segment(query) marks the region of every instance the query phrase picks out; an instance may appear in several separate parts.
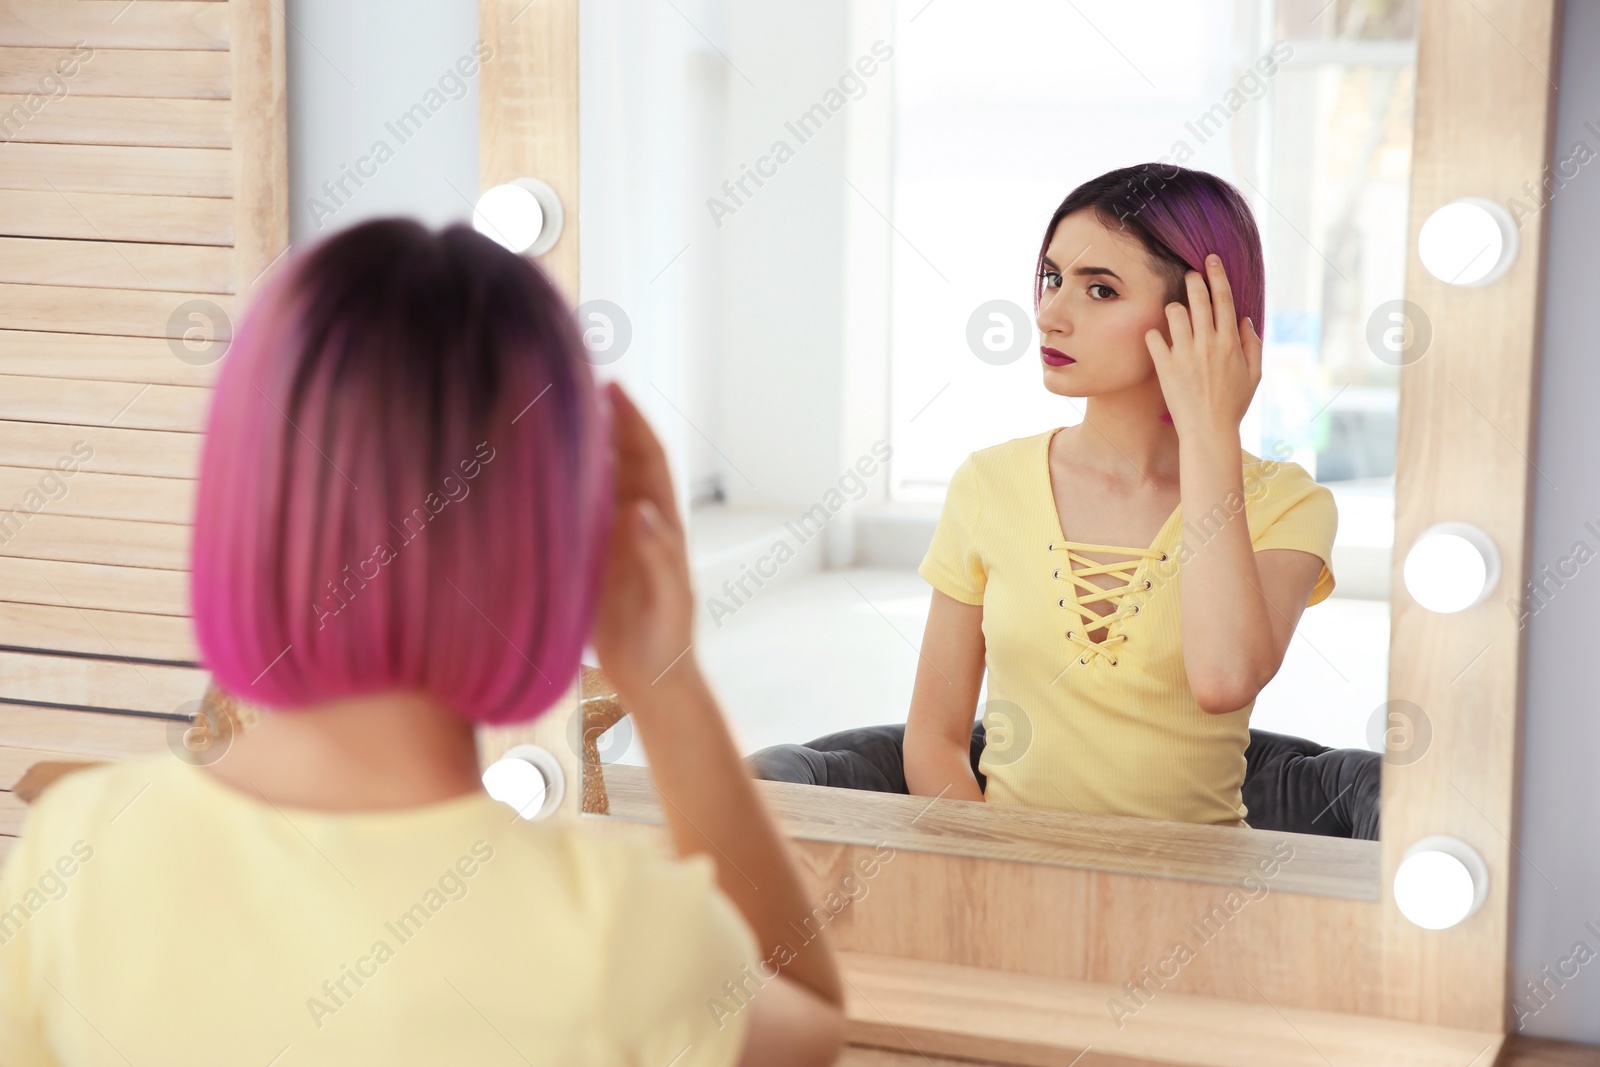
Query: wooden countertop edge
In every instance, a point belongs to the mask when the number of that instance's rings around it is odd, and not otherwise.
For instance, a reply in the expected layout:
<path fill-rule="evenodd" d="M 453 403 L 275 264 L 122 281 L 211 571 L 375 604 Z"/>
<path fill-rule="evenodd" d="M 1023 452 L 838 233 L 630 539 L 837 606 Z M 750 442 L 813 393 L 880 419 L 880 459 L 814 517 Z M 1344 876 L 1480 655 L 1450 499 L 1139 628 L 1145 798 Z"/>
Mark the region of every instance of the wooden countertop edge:
<path fill-rule="evenodd" d="M 1060 810 L 989 806 L 981 803 L 765 781 L 755 783 L 783 833 L 795 838 L 949 854 L 1111 871 L 1125 874 L 1238 886 L 1250 874 L 1277 891 L 1373 902 L 1379 900 L 1380 842 L 1111 816 L 1092 816 Z M 612 763 L 604 768 L 611 815 L 631 821 L 661 823 L 661 811 L 646 768 Z M 1270 876 L 1263 876 L 1264 864 L 1284 858 L 1283 844 L 1293 849 Z"/>
<path fill-rule="evenodd" d="M 845 982 L 849 1043 L 1003 1063 L 1056 1067 L 1148 1063 L 1225 1067 L 1260 1064 L 1275 1067 L 1491 1067 L 1506 1037 L 1503 1033 L 1466 1031 L 1387 1019 L 1159 991 L 1132 1015 L 1114 1016 L 1108 1004 L 1128 1001 L 1127 992 L 1110 986 L 893 957 L 844 952 L 838 954 Z"/>

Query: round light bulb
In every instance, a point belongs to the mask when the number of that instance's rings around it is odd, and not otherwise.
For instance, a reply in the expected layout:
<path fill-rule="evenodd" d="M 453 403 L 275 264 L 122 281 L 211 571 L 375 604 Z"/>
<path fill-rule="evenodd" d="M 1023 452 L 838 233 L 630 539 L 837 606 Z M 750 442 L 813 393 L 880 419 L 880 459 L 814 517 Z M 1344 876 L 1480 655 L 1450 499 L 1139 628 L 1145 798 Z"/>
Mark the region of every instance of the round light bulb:
<path fill-rule="evenodd" d="M 509 805 L 526 818 L 539 809 L 544 798 L 546 786 L 543 776 L 536 767 L 522 759 L 504 758 L 490 765 L 483 773 L 482 778 L 485 788 L 493 798 Z"/>
<path fill-rule="evenodd" d="M 512 807 L 524 819 L 533 820 L 542 818 L 558 806 L 564 792 L 561 766 L 548 751 L 538 746 L 526 744 L 514 747 L 482 772 L 482 782 L 491 797 Z"/>
<path fill-rule="evenodd" d="M 492 187 L 481 195 L 473 212 L 472 224 L 475 230 L 489 237 L 512 251 L 521 254 L 531 248 L 538 239 L 544 227 L 544 211 L 532 190 L 514 182 Z"/>
<path fill-rule="evenodd" d="M 1403 580 L 1408 593 L 1423 607 L 1439 613 L 1454 613 L 1476 605 L 1491 593 L 1499 578 L 1498 554 L 1488 535 L 1478 528 L 1464 523 L 1445 523 L 1430 528 L 1422 533 L 1407 554 L 1403 570 Z"/>
<path fill-rule="evenodd" d="M 1418 234 L 1418 254 L 1425 268 L 1438 279 L 1457 286 L 1485 286 L 1505 274 L 1516 257 L 1518 242 L 1515 222 L 1501 205 L 1489 199 L 1472 197 L 1456 200 L 1435 210 L 1423 224 Z"/>
<path fill-rule="evenodd" d="M 1458 924 L 1476 911 L 1487 895 L 1488 872 L 1482 858 L 1465 842 L 1449 837 L 1431 837 L 1418 842 L 1409 849 L 1396 871 L 1393 886 L 1396 905 L 1407 919 L 1423 929 L 1441 930 Z"/>

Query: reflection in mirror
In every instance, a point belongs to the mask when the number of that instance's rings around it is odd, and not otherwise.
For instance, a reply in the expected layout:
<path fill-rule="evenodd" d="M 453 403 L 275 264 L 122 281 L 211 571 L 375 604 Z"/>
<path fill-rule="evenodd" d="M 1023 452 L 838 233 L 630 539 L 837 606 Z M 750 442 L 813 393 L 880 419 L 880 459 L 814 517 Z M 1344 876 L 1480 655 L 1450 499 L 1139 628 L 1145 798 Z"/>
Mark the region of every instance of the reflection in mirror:
<path fill-rule="evenodd" d="M 1386 692 L 1398 391 L 1402 369 L 1428 354 L 1427 318 L 1403 299 L 1416 19 L 1415 0 L 1175 0 L 1147 5 L 860 1 L 823 10 L 707 0 L 643 12 L 610 2 L 583 7 L 581 41 L 582 325 L 591 337 L 632 339 L 594 352 L 599 374 L 622 379 L 658 428 L 687 511 L 700 612 L 695 649 L 757 774 L 782 780 L 1006 805 L 1375 839 L 1381 764 L 1420 758 L 1431 729 L 1421 709 Z M 644 762 L 641 747 L 601 743 L 607 774 Z"/>

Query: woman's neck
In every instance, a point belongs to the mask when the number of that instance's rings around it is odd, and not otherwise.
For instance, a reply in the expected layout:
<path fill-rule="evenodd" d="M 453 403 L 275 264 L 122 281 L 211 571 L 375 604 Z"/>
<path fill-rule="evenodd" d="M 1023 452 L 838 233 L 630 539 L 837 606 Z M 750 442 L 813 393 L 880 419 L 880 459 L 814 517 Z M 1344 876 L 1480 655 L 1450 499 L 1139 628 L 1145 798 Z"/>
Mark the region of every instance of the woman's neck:
<path fill-rule="evenodd" d="M 223 756 L 204 770 L 242 793 L 287 806 L 335 811 L 386 810 L 422 806 L 482 790 L 473 725 L 424 691 L 397 691 L 336 700 L 292 711 L 264 712 L 248 731 L 235 736 Z"/>
<path fill-rule="evenodd" d="M 1067 442 L 1075 462 L 1104 472 L 1111 478 L 1139 483 L 1176 484 L 1178 480 L 1179 441 L 1173 424 L 1161 417 L 1166 407 L 1157 388 L 1153 397 L 1145 390 L 1091 396 L 1086 401 L 1085 418 Z"/>

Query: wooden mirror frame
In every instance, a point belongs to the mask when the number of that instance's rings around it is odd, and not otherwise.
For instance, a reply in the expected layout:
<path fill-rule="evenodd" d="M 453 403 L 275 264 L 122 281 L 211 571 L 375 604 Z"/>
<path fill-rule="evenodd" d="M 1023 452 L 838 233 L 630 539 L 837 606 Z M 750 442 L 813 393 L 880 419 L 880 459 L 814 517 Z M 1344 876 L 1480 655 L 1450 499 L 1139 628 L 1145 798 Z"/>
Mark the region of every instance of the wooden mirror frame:
<path fill-rule="evenodd" d="M 1169 980 L 1159 976 L 1175 942 L 1227 897 L 1218 887 L 1260 857 L 1247 847 L 1215 867 L 1174 852 L 1160 825 L 1142 831 L 1113 820 L 1049 813 L 1078 850 L 1072 859 L 960 855 L 924 825 L 927 798 L 852 793 L 850 826 L 818 824 L 802 814 L 839 809 L 817 788 L 760 783 L 791 841 L 808 886 L 823 900 L 859 862 L 900 841 L 866 895 L 834 914 L 831 928 L 845 965 L 853 1042 L 1013 1063 L 1279 1065 L 1397 1062 L 1482 1067 L 1495 1062 L 1508 1024 L 1509 933 L 1518 871 L 1514 858 L 1524 646 L 1517 609 L 1527 568 L 1545 214 L 1531 215 L 1511 271 L 1487 288 L 1457 288 L 1431 278 L 1415 254 L 1419 226 L 1439 205 L 1470 195 L 1512 203 L 1543 177 L 1552 146 L 1560 0 L 1421 0 L 1405 297 L 1432 322 L 1432 348 L 1401 373 L 1389 695 L 1420 706 L 1432 723 L 1431 747 L 1417 763 L 1385 765 L 1376 900 L 1326 894 L 1292 877 L 1233 915 Z M 484 65 L 480 93 L 482 187 L 529 175 L 549 181 L 566 204 L 567 232 L 542 262 L 572 298 L 577 295 L 577 0 L 480 0 L 481 33 L 496 57 Z M 1442 521 L 1470 522 L 1488 533 L 1500 551 L 1500 583 L 1487 600 L 1459 614 L 1435 615 L 1408 598 L 1401 572 L 1405 550 L 1423 529 Z M 1391 883 L 1407 846 L 1439 833 L 1469 842 L 1489 866 L 1488 900 L 1466 921 L 1442 932 L 1418 929 L 1397 911 Z M 522 740 L 544 744 L 577 781 L 576 693 L 533 728 L 484 733 L 485 760 Z M 620 818 L 592 819 L 596 832 L 645 835 L 667 848 L 644 796 L 622 776 L 613 786 Z M 1324 839 L 1253 833 L 1267 848 L 1281 839 L 1312 850 Z M 1110 1001 L 1138 1004 L 1137 1018 L 1114 1021 Z M 566 813 L 576 815 L 580 790 L 567 789 Z"/>

